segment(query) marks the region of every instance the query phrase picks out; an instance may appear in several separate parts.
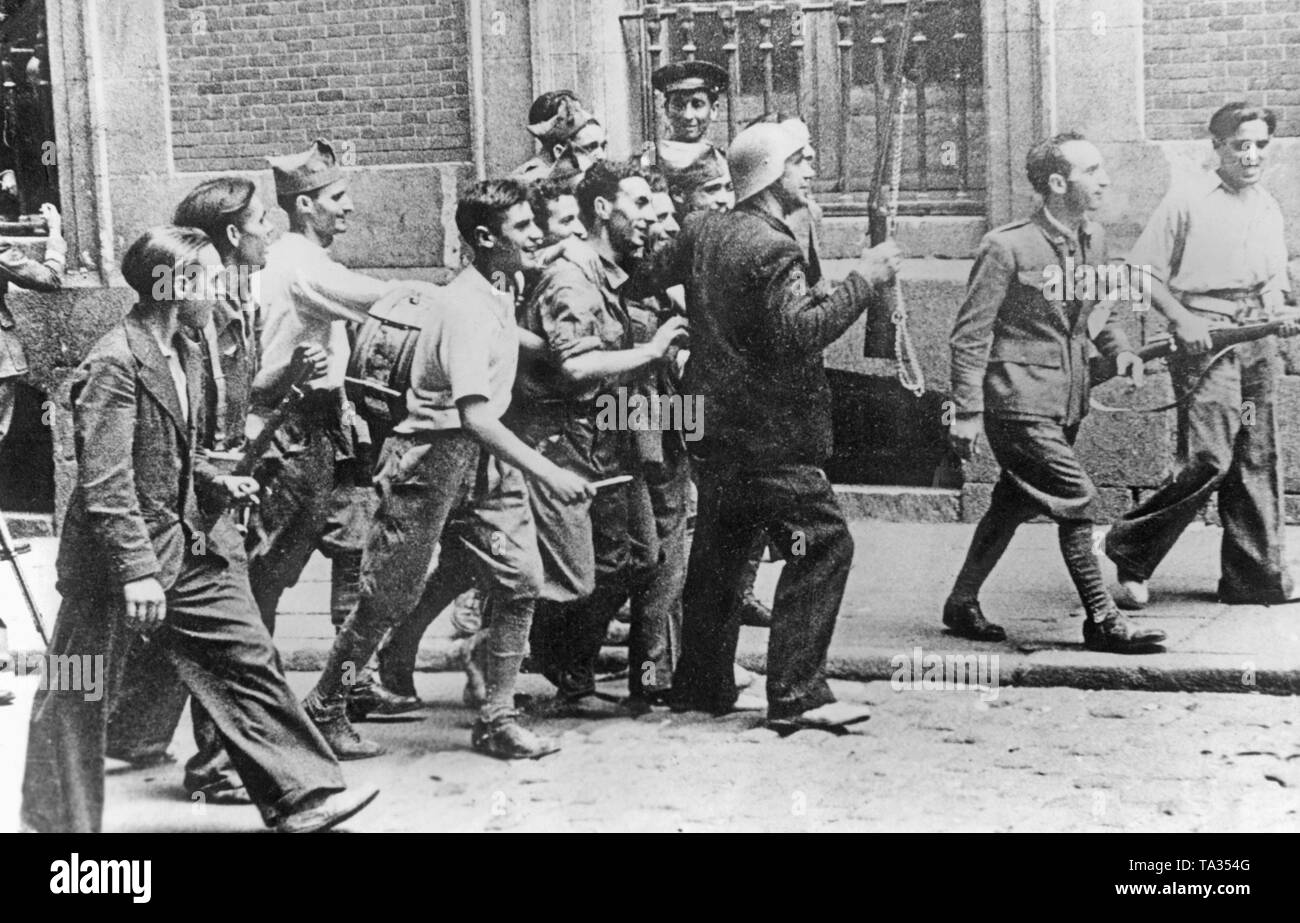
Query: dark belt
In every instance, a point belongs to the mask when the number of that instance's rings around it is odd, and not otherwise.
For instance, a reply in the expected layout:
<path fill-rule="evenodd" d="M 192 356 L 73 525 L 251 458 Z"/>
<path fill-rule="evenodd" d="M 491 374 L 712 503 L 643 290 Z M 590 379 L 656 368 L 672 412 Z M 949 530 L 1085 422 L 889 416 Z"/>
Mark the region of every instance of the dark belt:
<path fill-rule="evenodd" d="M 1261 315 L 1264 307 L 1261 292 L 1244 289 L 1225 289 L 1199 293 L 1178 293 L 1176 297 L 1185 307 L 1196 312 L 1215 315 L 1226 318 L 1235 323 Z"/>
<path fill-rule="evenodd" d="M 515 416 L 546 419 L 569 418 L 579 419 L 586 418 L 594 418 L 600 409 L 597 397 L 582 401 L 551 401 L 517 400 L 512 403 L 510 413 Z"/>

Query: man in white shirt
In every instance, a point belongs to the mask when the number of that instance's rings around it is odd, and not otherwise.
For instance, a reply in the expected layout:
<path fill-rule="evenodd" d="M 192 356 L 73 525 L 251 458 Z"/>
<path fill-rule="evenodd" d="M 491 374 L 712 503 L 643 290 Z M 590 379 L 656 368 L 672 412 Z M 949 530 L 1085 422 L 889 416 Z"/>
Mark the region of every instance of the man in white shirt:
<path fill-rule="evenodd" d="M 289 215 L 290 231 L 270 246 L 265 269 L 255 279 L 265 314 L 261 367 L 253 383 L 249 430 L 255 431 L 282 399 L 285 374 L 300 344 L 308 346 L 322 374 L 307 383 L 307 395 L 282 424 L 276 443 L 285 456 L 271 478 L 260 508 L 265 537 L 250 552 L 250 581 L 264 620 L 272 632 L 279 598 L 285 589 L 294 585 L 317 547 L 333 561 L 332 608 L 336 625 L 340 624 L 355 600 L 364 530 L 373 514 L 373 495 L 365 483 L 364 447 L 353 431 L 359 420 L 344 399 L 343 385 L 350 352 L 347 324 L 364 321 L 371 306 L 399 283 L 382 281 L 347 269 L 327 252 L 336 235 L 346 232 L 353 205 L 348 186 L 329 142 L 319 139 L 305 152 L 271 159 L 278 203 Z"/>
<path fill-rule="evenodd" d="M 1283 471 L 1279 446 L 1282 361 L 1274 337 L 1244 343 L 1221 355 L 1211 351 L 1211 330 L 1276 318 L 1289 287 L 1283 217 L 1275 199 L 1260 185 L 1267 148 L 1276 129 L 1276 115 L 1267 109 L 1239 101 L 1222 106 L 1209 121 L 1210 132 L 1220 163 L 1218 170 L 1175 185 L 1162 201 L 1129 255 L 1129 265 L 1144 267 L 1152 275 L 1151 302 L 1169 323 L 1179 349 L 1168 361 L 1175 392 L 1185 403 L 1178 411 L 1178 453 L 1168 482 L 1123 516 L 1107 534 L 1105 551 L 1117 567 L 1120 589 L 1115 598 L 1123 608 L 1140 609 L 1149 601 L 1147 581 L 1212 494 L 1216 492 L 1223 529 L 1218 600 L 1228 604 L 1276 604 L 1299 601 L 1284 548 Z M 1279 332 L 1286 337 L 1300 331 L 1294 321 Z"/>
<path fill-rule="evenodd" d="M 366 537 L 361 598 L 340 631 L 318 682 L 303 705 L 340 760 L 381 755 L 383 747 L 358 737 L 345 712 L 352 667 L 368 662 L 387 632 L 417 612 L 438 613 L 472 585 L 479 585 L 492 601 L 483 660 L 486 690 L 471 738 L 475 750 L 503 759 L 536 758 L 555 751 L 558 745 L 520 726 L 512 697 L 542 580 L 542 565 L 525 476 L 559 502 L 584 512 L 595 488 L 521 441 L 500 422 L 510 402 L 520 352 L 512 296 L 501 288 L 517 273 L 535 268 L 542 232 L 536 227 L 524 184 L 508 179 L 479 182 L 458 203 L 456 223 L 474 259 L 437 297 L 418 336 L 406 396 L 407 414 L 385 441 L 375 481 L 382 501 Z M 438 565 L 426 582 L 425 575 L 440 542 Z"/>

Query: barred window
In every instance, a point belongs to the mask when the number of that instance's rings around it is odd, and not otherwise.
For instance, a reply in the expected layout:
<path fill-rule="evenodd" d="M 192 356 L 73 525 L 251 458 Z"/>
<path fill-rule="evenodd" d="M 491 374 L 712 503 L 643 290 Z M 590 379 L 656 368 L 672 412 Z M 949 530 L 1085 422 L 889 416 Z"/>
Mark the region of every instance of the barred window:
<path fill-rule="evenodd" d="M 45 227 L 38 214 L 41 203 L 60 204 L 47 38 L 45 0 L 0 0 L 0 235 L 42 234 Z"/>

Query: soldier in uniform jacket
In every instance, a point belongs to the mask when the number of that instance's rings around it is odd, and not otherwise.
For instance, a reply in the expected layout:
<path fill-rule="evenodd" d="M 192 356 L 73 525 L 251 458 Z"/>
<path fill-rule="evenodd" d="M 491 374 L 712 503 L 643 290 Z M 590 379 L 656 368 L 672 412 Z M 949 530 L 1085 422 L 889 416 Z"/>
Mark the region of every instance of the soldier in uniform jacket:
<path fill-rule="evenodd" d="M 975 640 L 1003 641 L 1006 631 L 984 618 L 977 594 L 1021 523 L 1042 514 L 1058 522 L 1060 545 L 1068 570 L 1085 607 L 1084 641 L 1090 649 L 1132 653 L 1156 650 L 1164 632 L 1135 628 L 1121 615 L 1107 589 L 1091 545 L 1097 492 L 1072 448 L 1089 404 L 1088 321 L 1096 299 L 1052 300 L 1053 283 L 1079 268 L 1107 261 L 1102 229 L 1086 216 L 1100 206 L 1109 181 L 1098 150 L 1077 133 L 1065 133 L 1034 145 L 1027 158 L 1028 177 L 1044 203 L 1032 218 L 999 228 L 984 237 L 952 334 L 952 394 L 958 414 L 949 431 L 952 448 L 962 459 L 972 456 L 981 426 L 1002 472 L 944 608 L 943 622 L 954 634 Z M 1140 381 L 1143 368 L 1113 313 L 1095 340 L 1099 349 L 1116 360 L 1119 372 Z"/>

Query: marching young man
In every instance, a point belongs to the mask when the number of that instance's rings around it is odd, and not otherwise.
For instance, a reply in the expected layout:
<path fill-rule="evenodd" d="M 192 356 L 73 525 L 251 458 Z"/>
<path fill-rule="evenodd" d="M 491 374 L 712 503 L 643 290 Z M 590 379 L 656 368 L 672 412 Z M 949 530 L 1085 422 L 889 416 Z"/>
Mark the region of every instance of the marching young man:
<path fill-rule="evenodd" d="M 506 422 L 520 437 L 566 469 L 594 481 L 634 470 L 628 433 L 597 426 L 598 399 L 649 373 L 685 334 L 685 320 L 669 317 L 645 344 L 634 344 L 622 292 L 636 261 L 644 255 L 655 218 L 650 186 L 634 164 L 604 162 L 591 168 L 577 188 L 578 205 L 589 236 L 586 242 L 566 240 L 566 256 L 545 269 L 523 308 L 519 324 L 545 340 L 549 354 L 522 362 L 515 400 Z M 630 517 L 631 484 L 603 488 L 589 508 L 562 503 L 541 485 L 530 493 L 546 575 L 532 640 L 532 654 L 542 673 L 557 686 L 559 708 L 582 708 L 595 691 L 595 664 L 609 625 L 627 595 L 644 585 L 658 553 L 653 519 Z M 638 644 L 628 652 L 632 663 L 662 660 L 669 650 L 666 643 L 643 650 L 638 642 L 661 636 L 659 631 L 633 631 Z M 641 671 L 633 670 L 630 682 L 634 696 L 640 694 Z"/>
<path fill-rule="evenodd" d="M 337 628 L 355 603 L 362 542 L 376 502 L 369 484 L 370 450 L 358 431 L 359 418 L 345 398 L 343 388 L 350 352 L 348 323 L 363 323 L 374 303 L 404 283 L 382 281 L 351 270 L 334 260 L 327 251 L 337 236 L 347 231 L 354 204 L 330 143 L 320 139 L 300 154 L 270 158 L 278 204 L 289 215 L 289 231 L 271 245 L 257 285 L 265 315 L 260 369 L 254 381 L 250 415 L 254 429 L 273 413 L 282 396 L 281 386 L 300 346 L 307 344 L 324 353 L 325 373 L 307 383 L 307 395 L 285 419 L 275 440 L 285 457 L 266 459 L 268 489 L 259 509 L 264 536 L 250 551 L 249 566 L 253 592 L 271 632 L 282 592 L 296 583 L 312 554 L 318 547 L 331 561 L 331 613 Z M 377 684 L 354 690 L 368 708 L 397 712 L 420 706 L 416 699 L 391 695 Z"/>
<path fill-rule="evenodd" d="M 257 373 L 260 351 L 261 312 L 251 290 L 251 275 L 265 266 L 272 228 L 253 181 L 230 175 L 205 181 L 184 197 L 172 217 L 175 226 L 201 229 L 213 243 L 227 274 L 222 298 L 214 300 L 211 322 L 204 329 L 200 347 L 208 373 L 203 377 L 206 426 L 200 436 L 201 449 L 230 454 L 243 449 L 252 383 Z M 109 722 L 108 755 L 139 765 L 166 761 L 166 751 L 179 722 L 188 693 L 161 650 L 150 645 L 132 665 L 123 694 Z M 190 798 L 199 793 L 205 803 L 248 803 L 248 797 L 221 744 L 219 732 L 197 700 L 190 706 L 198 752 L 186 766 L 185 789 Z M 325 369 L 325 352 L 316 347 L 301 346 L 299 361 L 310 364 L 321 375 Z M 246 557 L 236 554 L 230 564 L 247 572 Z M 232 509 L 225 515 L 240 516 L 239 509 Z"/>
<path fill-rule="evenodd" d="M 952 334 L 952 393 L 957 415 L 950 429 L 950 443 L 959 457 L 970 458 L 982 427 L 1002 471 L 989 508 L 976 528 L 967 556 L 943 609 L 943 623 L 957 635 L 975 640 L 998 641 L 1007 637 L 1003 628 L 986 620 L 978 601 L 979 591 L 1021 524 L 1041 514 L 1058 522 L 1060 547 L 1068 570 L 1086 610 L 1082 636 L 1088 649 L 1132 653 L 1156 651 L 1164 632 L 1133 627 L 1118 610 L 1106 588 L 1092 546 L 1097 491 L 1074 452 L 1073 444 L 1088 407 L 1088 319 L 1098 300 L 1050 301 L 1045 268 L 1069 272 L 1075 266 L 1107 262 L 1103 230 L 1087 217 L 1101 206 L 1109 180 L 1098 149 L 1075 132 L 1043 140 L 1029 151 L 1027 175 L 1044 202 L 1033 217 L 993 230 L 983 240 Z M 1113 312 L 1095 341 L 1104 355 L 1116 357 L 1118 370 L 1140 382 L 1143 368 Z"/>
<path fill-rule="evenodd" d="M 371 658 L 386 632 L 420 608 L 437 613 L 478 580 L 491 600 L 485 662 L 486 696 L 472 734 L 473 748 L 499 758 L 537 758 L 559 748 L 519 725 L 513 699 L 514 684 L 524 655 L 542 570 L 524 476 L 525 472 L 559 504 L 577 505 L 592 493 L 583 478 L 562 469 L 520 441 L 499 420 L 510 403 L 519 353 L 513 298 L 507 288 L 516 273 L 532 268 L 542 235 L 533 220 L 525 186 L 513 180 L 480 181 L 458 202 L 456 223 L 474 259 L 441 293 L 418 336 L 405 416 L 385 442 L 375 480 L 381 503 L 366 538 L 360 599 L 338 635 L 318 683 L 303 704 L 341 759 L 378 755 L 384 748 L 360 738 L 346 719 L 346 696 L 353 674 Z M 439 545 L 438 567 L 425 583 L 425 575 Z"/>
<path fill-rule="evenodd" d="M 181 330 L 201 331 L 210 318 L 223 264 L 205 235 L 193 229 L 166 227 L 149 230 L 126 251 L 121 272 L 141 300 L 129 314 L 93 347 L 72 384 L 78 466 L 77 481 L 62 531 L 57 566 L 62 603 L 49 653 L 91 652 L 104 658 L 105 696 L 92 700 L 75 690 L 39 690 L 33 706 L 23 792 L 23 825 L 37 831 L 99 831 L 102 822 L 105 725 L 135 650 L 146 640 L 163 648 L 187 687 L 212 718 L 240 777 L 267 824 L 287 832 L 315 831 L 342 821 L 367 805 L 377 792 L 345 793 L 339 766 L 289 690 L 267 629 L 260 620 L 241 566 L 242 540 L 218 507 L 200 508 L 203 499 L 242 498 L 258 489 L 253 478 L 218 475 L 197 452 L 204 424 L 202 359 Z"/>

